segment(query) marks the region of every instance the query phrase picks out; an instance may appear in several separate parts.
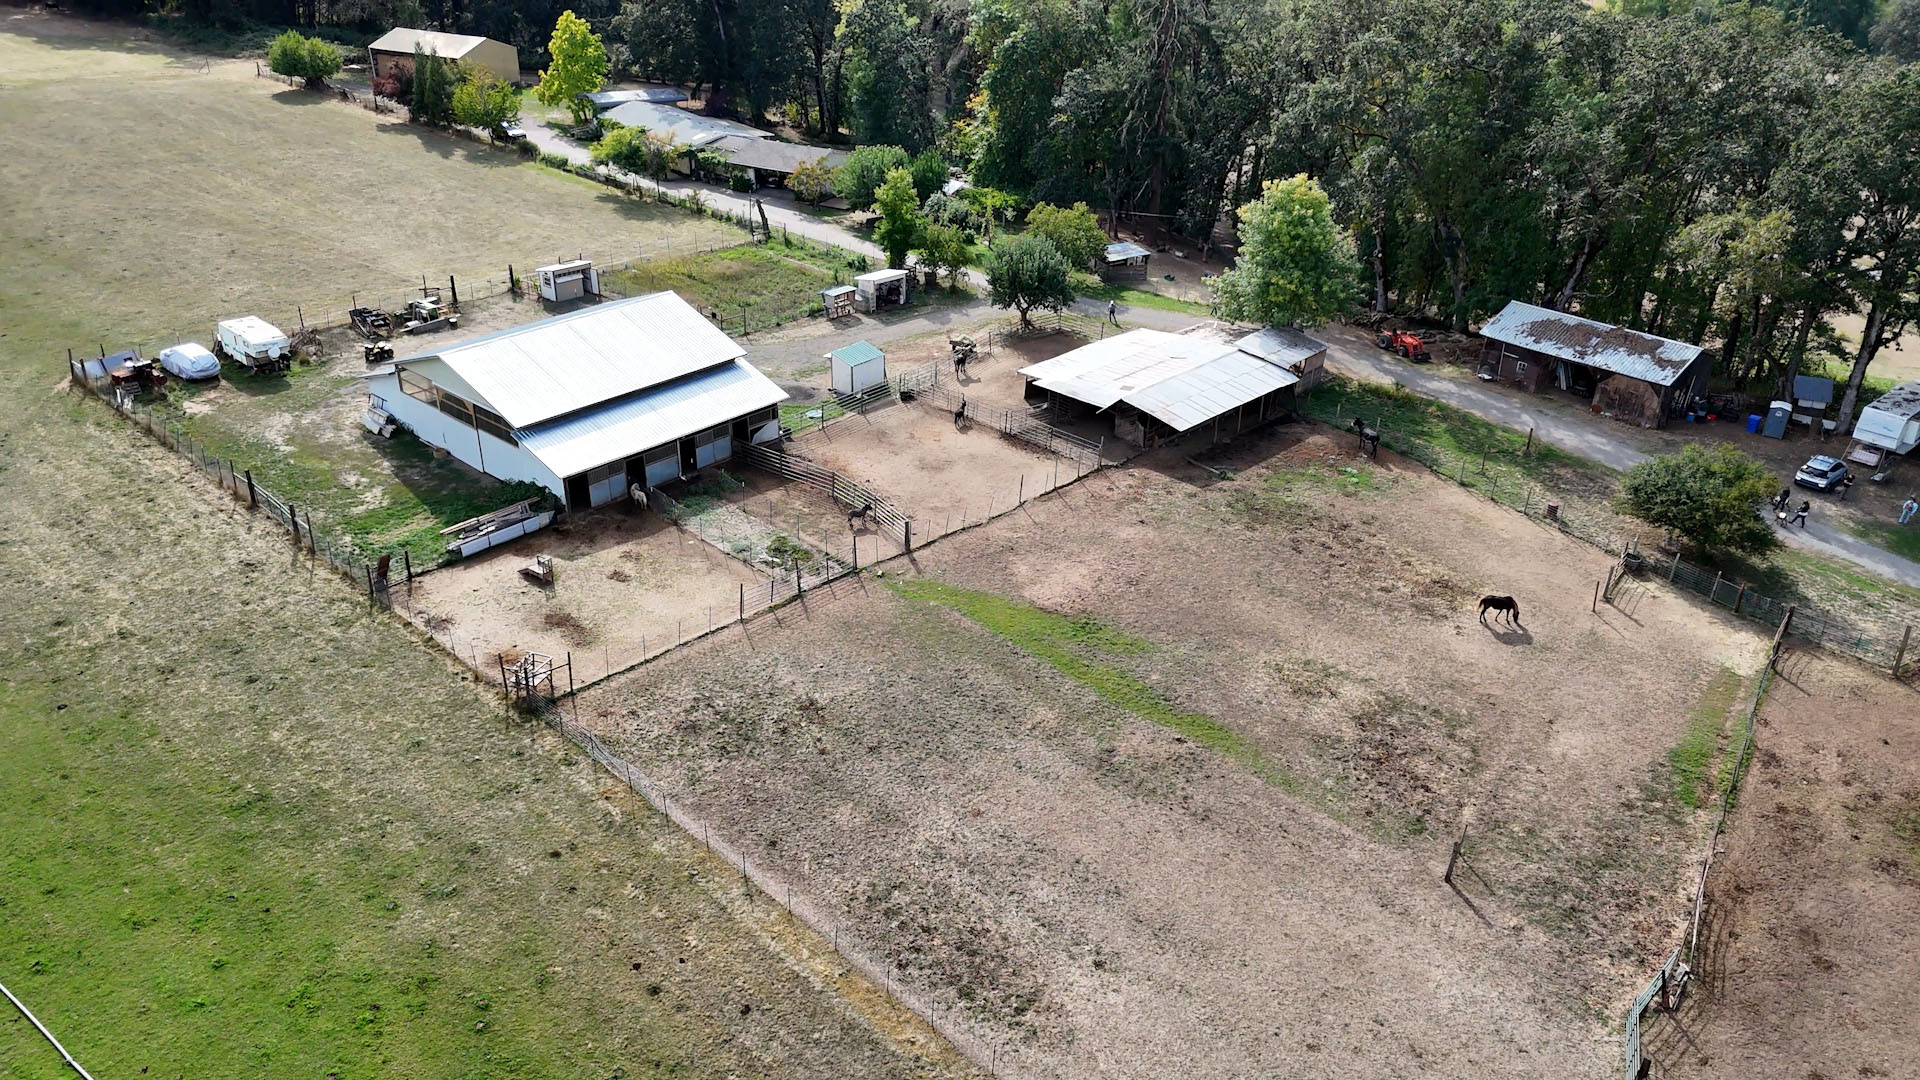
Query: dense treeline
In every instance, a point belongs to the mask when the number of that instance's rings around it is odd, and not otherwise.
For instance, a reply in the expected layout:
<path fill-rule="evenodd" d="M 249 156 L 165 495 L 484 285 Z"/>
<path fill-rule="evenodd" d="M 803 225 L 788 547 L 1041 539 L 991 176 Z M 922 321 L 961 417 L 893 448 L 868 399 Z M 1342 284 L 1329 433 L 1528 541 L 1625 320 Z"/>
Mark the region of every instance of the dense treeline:
<path fill-rule="evenodd" d="M 1573 0 L 594 0 L 568 4 L 603 33 L 614 71 L 698 87 L 709 106 L 785 122 L 813 136 L 938 151 L 981 183 L 1028 200 L 1106 206 L 1204 246 L 1228 234 L 1232 209 L 1255 197 L 1264 181 L 1304 173 L 1321 180 L 1362 255 L 1367 307 L 1430 313 L 1463 327 L 1517 297 L 1721 348 L 1723 375 L 1759 389 L 1828 354 L 1852 363 L 1855 375 L 1912 319 L 1920 234 L 1920 67 L 1920 0 L 1619 0 L 1607 11 Z M 490 0 L 173 0 L 195 18 L 368 25 L 415 23 L 510 40 L 537 66 L 561 3 Z M 1848 312 L 1866 323 L 1845 342 L 1828 331 L 1829 317 Z"/>

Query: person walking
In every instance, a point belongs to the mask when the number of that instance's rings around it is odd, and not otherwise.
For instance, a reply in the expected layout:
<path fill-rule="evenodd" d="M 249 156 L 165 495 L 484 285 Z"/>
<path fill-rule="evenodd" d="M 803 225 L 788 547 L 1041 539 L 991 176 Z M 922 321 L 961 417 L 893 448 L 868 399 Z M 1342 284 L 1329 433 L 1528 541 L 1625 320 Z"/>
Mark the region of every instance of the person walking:
<path fill-rule="evenodd" d="M 1903 525 L 1910 523 L 1920 511 L 1920 503 L 1911 494 L 1902 505 L 1899 517 L 1899 523 Z"/>
<path fill-rule="evenodd" d="M 1117 327 L 1119 325 L 1117 317 L 1117 301 L 1110 299 L 1108 307 L 1108 319 L 1111 324 Z"/>
<path fill-rule="evenodd" d="M 1794 513 L 1790 524 L 1797 524 L 1804 529 L 1806 526 L 1807 518 L 1810 511 L 1810 501 L 1803 501 L 1800 506 Z"/>
<path fill-rule="evenodd" d="M 1777 513 L 1786 511 L 1790 501 L 1791 489 L 1783 487 L 1780 492 L 1773 500 L 1773 507 Z"/>

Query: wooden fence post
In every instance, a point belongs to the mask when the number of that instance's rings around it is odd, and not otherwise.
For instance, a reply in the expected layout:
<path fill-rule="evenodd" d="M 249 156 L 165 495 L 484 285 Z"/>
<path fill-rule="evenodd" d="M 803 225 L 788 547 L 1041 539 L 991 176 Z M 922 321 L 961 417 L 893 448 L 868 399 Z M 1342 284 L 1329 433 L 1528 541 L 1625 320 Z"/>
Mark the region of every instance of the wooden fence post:
<path fill-rule="evenodd" d="M 911 519 L 903 521 L 904 541 L 905 551 L 912 552 L 912 528 Z"/>
<path fill-rule="evenodd" d="M 1748 588 L 1745 584 L 1741 584 L 1732 610 L 1735 615 L 1740 613 L 1745 594 Z"/>
<path fill-rule="evenodd" d="M 1597 605 L 1600 591 L 1602 586 L 1600 582 L 1596 582 L 1593 598 L 1590 607 L 1590 611 L 1597 614 Z"/>
<path fill-rule="evenodd" d="M 1673 582 L 1677 573 L 1677 568 L 1680 561 L 1680 556 L 1678 551 L 1676 551 L 1670 568 L 1669 577 L 1669 584 Z"/>
<path fill-rule="evenodd" d="M 247 487 L 248 498 L 250 507 L 257 507 L 257 491 L 249 468 L 245 472 L 245 476 Z"/>
<path fill-rule="evenodd" d="M 1717 572 L 1716 577 L 1709 595 L 1711 601 L 1717 603 L 1717 592 L 1723 577 L 1723 572 Z"/>
<path fill-rule="evenodd" d="M 1900 674 L 1912 633 L 1912 626 L 1909 624 L 1904 627 L 1902 637 L 1891 670 L 1896 679 Z"/>
<path fill-rule="evenodd" d="M 1463 819 L 1459 833 L 1452 845 L 1449 860 L 1443 878 L 1443 882 L 1451 885 L 1455 866 L 1460 856 L 1466 835 L 1467 827 L 1465 820 Z"/>

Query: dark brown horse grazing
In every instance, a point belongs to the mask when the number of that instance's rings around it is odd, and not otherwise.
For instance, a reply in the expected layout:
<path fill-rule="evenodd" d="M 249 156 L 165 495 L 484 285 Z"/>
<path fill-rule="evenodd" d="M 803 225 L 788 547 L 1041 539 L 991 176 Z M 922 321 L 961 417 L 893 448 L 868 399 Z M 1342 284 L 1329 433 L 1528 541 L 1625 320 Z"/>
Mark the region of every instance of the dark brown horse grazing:
<path fill-rule="evenodd" d="M 1484 624 L 1489 610 L 1502 614 L 1515 626 L 1520 626 L 1520 611 L 1516 600 L 1510 596 L 1489 595 L 1482 597 L 1479 603 L 1479 618 Z"/>

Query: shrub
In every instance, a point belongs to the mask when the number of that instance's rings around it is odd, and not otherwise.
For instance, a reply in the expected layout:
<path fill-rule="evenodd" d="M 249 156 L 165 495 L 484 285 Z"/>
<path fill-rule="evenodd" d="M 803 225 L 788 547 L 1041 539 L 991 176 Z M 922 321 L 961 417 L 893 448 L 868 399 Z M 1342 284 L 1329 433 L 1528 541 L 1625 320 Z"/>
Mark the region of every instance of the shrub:
<path fill-rule="evenodd" d="M 941 191 L 949 178 L 948 162 L 934 150 L 929 149 L 914 157 L 908 165 L 918 202 L 923 202 L 932 195 Z"/>
<path fill-rule="evenodd" d="M 835 192 L 855 209 L 864 210 L 872 207 L 876 191 L 887 179 L 890 171 L 908 166 L 909 158 L 905 150 L 896 146 L 863 146 L 852 151 L 847 160 L 835 173 L 833 183 Z"/>
<path fill-rule="evenodd" d="M 818 203 L 833 192 L 833 171 L 825 167 L 824 158 L 802 163 L 788 176 L 788 186 L 798 198 L 810 203 Z"/>
<path fill-rule="evenodd" d="M 930 223 L 958 229 L 966 235 L 969 241 L 980 235 L 983 229 L 983 217 L 975 207 L 961 198 L 936 192 L 924 201 L 921 211 Z"/>
<path fill-rule="evenodd" d="M 494 133 L 520 118 L 519 96 L 511 87 L 478 70 L 471 70 L 452 94 L 451 108 L 455 119 L 466 126 Z"/>
<path fill-rule="evenodd" d="M 1107 237 L 1097 218 L 1083 201 L 1067 208 L 1044 203 L 1034 206 L 1026 216 L 1028 234 L 1046 237 L 1076 270 L 1085 270 L 1097 264 L 1104 254 Z"/>
<path fill-rule="evenodd" d="M 540 164 L 563 170 L 570 170 L 572 162 L 562 154 L 545 151 L 537 151 L 536 159 Z"/>
<path fill-rule="evenodd" d="M 609 164 L 630 172 L 642 174 L 658 179 L 665 176 L 678 150 L 670 140 L 637 127 L 622 127 L 607 134 L 592 146 L 590 152 L 595 163 Z"/>
<path fill-rule="evenodd" d="M 1623 479 L 1621 502 L 1626 511 L 1702 548 L 1737 553 L 1762 553 L 1778 543 L 1772 528 L 1761 515 L 1760 508 L 1774 494 L 1774 479 L 1763 463 L 1728 443 L 1710 450 L 1691 444 L 1678 454 L 1656 456 L 1631 468 Z"/>
<path fill-rule="evenodd" d="M 268 48 L 268 63 L 271 70 L 280 75 L 302 79 L 308 88 L 317 88 L 323 85 L 326 79 L 339 71 L 342 65 L 342 54 L 334 45 L 318 37 L 306 37 L 293 30 L 288 30 L 275 38 Z"/>

